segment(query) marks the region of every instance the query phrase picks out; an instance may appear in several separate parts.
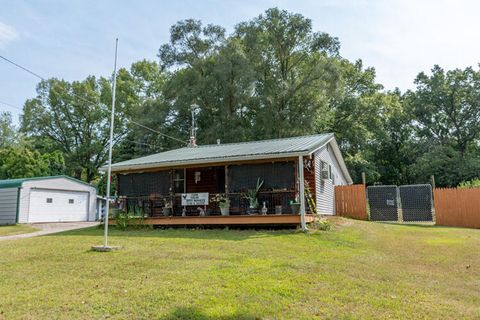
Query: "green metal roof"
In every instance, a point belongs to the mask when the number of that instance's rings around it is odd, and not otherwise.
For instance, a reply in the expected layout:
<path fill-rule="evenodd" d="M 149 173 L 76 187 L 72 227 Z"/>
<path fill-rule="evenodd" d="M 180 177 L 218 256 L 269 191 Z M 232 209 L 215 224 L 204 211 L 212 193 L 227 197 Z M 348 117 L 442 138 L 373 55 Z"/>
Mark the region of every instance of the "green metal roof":
<path fill-rule="evenodd" d="M 56 176 L 34 177 L 29 178 L 11 179 L 4 180 L 0 180 L 0 188 L 17 188 L 21 187 L 24 182 L 34 180 L 44 180 L 49 179 L 64 178 L 80 183 L 90 186 L 92 186 L 91 185 L 83 181 L 64 175 L 60 175 Z"/>
<path fill-rule="evenodd" d="M 158 167 L 165 167 L 179 165 L 186 165 L 203 163 L 224 162 L 243 160 L 250 160 L 276 158 L 304 155 L 310 154 L 325 145 L 335 137 L 332 133 L 322 134 L 261 141 L 207 145 L 192 147 L 186 147 L 172 150 L 134 159 L 112 164 L 112 171 L 149 168 Z M 102 170 L 107 169 L 103 166 Z"/>
<path fill-rule="evenodd" d="M 7 180 L 0 180 L 0 188 L 16 188 L 21 187 L 21 186 L 26 179 L 9 179 Z"/>

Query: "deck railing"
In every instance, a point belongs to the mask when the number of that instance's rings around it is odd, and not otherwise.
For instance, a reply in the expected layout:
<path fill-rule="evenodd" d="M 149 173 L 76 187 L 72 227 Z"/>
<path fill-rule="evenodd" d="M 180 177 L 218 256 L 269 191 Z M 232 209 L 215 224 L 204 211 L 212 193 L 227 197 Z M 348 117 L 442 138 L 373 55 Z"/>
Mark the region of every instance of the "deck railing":
<path fill-rule="evenodd" d="M 163 216 L 166 203 L 173 201 L 172 216 L 181 216 L 184 214 L 187 216 L 196 216 L 200 215 L 201 209 L 205 209 L 205 214 L 209 216 L 221 215 L 220 209 L 217 203 L 212 202 L 205 208 L 202 206 L 189 206 L 183 207 L 181 204 L 181 195 L 175 195 L 173 196 L 169 195 L 153 194 L 149 196 L 136 196 L 120 197 L 117 201 L 117 206 L 120 210 L 137 215 L 142 215 L 149 217 Z M 249 208 L 249 203 L 242 193 L 234 193 L 228 194 L 230 201 L 230 215 L 261 214 L 264 202 L 267 209 L 267 214 L 292 214 L 292 210 L 290 203 L 295 200 L 295 191 L 263 191 L 258 194 L 258 200 L 259 206 L 253 213 Z"/>

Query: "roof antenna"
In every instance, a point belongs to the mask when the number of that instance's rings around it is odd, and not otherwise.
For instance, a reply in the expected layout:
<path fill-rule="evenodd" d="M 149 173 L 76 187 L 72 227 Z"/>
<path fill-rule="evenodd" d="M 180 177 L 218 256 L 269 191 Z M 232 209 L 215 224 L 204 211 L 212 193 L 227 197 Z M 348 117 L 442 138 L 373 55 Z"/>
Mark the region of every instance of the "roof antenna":
<path fill-rule="evenodd" d="M 196 139 L 197 131 L 196 123 L 195 114 L 198 109 L 198 106 L 193 104 L 191 114 L 192 112 L 192 121 L 190 131 L 190 138 L 188 143 L 188 147 L 197 147 L 197 137 Z"/>

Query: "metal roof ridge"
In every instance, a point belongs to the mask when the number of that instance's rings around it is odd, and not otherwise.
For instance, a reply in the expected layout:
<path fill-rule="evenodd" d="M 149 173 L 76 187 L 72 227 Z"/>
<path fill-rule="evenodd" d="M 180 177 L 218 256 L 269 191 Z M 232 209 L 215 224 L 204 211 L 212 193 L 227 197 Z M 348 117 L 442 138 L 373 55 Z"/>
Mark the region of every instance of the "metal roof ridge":
<path fill-rule="evenodd" d="M 187 149 L 191 149 L 209 147 L 215 147 L 227 145 L 232 145 L 239 144 L 237 145 L 249 144 L 262 143 L 275 141 L 290 140 L 303 138 L 314 137 L 332 135 L 334 134 L 330 132 L 327 133 L 323 133 L 308 135 L 297 136 L 291 137 L 279 138 L 260 140 L 247 141 L 237 142 L 231 142 L 218 144 L 214 144 L 198 145 L 195 147 L 181 147 L 183 148 L 168 150 L 170 151 L 174 150 Z"/>

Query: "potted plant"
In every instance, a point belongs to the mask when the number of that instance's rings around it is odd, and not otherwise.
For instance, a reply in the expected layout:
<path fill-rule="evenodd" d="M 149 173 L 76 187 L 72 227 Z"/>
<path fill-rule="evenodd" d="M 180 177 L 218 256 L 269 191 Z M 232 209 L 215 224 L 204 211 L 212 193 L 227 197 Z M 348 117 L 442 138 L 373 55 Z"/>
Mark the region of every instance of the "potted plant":
<path fill-rule="evenodd" d="M 228 216 L 229 214 L 230 205 L 230 201 L 227 195 L 225 194 L 216 194 L 213 198 L 212 196 L 212 201 L 218 203 L 221 213 L 222 216 Z"/>
<path fill-rule="evenodd" d="M 173 203 L 172 199 L 168 198 L 166 200 L 165 198 L 165 203 L 163 209 L 163 215 L 166 216 L 171 216 L 173 212 Z"/>
<path fill-rule="evenodd" d="M 249 204 L 249 207 L 247 211 L 248 214 L 252 214 L 256 213 L 258 206 L 258 199 L 257 197 L 258 193 L 264 182 L 264 180 L 260 181 L 260 177 L 259 179 L 258 177 L 256 187 L 252 189 L 247 189 L 246 194 L 245 192 L 244 197 L 248 200 Z"/>
<path fill-rule="evenodd" d="M 294 201 L 290 201 L 290 205 L 292 210 L 292 214 L 299 214 L 300 212 L 300 203 L 295 201 L 294 203 Z"/>

